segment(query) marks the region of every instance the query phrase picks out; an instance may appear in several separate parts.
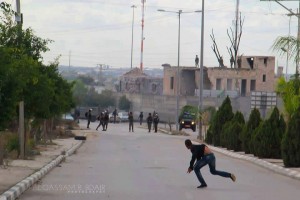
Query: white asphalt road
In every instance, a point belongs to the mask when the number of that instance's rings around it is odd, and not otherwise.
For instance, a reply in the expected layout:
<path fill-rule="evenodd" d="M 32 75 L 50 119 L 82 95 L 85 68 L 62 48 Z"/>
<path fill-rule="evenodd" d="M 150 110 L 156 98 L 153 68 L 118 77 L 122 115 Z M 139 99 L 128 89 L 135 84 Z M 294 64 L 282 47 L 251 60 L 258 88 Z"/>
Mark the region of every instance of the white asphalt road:
<path fill-rule="evenodd" d="M 188 200 L 197 199 L 214 200 L 218 199 L 227 200 L 268 200 L 291 200 L 298 199 L 300 195 L 300 181 L 279 175 L 245 161 L 236 160 L 219 154 L 215 154 L 217 159 L 217 169 L 235 173 L 237 177 L 237 182 L 233 182 L 229 179 L 211 175 L 207 166 L 202 169 L 203 175 L 208 185 L 206 189 L 196 189 L 199 184 L 194 173 L 188 174 L 186 173 L 191 155 L 184 145 L 186 137 L 152 133 L 148 133 L 146 129 L 138 128 L 136 123 L 134 133 L 128 133 L 128 124 L 109 124 L 108 131 L 99 131 L 99 137 L 90 137 L 77 152 L 58 167 L 53 170 L 31 189 L 23 194 L 19 199 L 38 200 L 66 200 L 98 199 L 109 200 L 164 200 L 168 199 L 177 200 Z M 92 123 L 91 128 L 95 129 L 97 123 Z"/>

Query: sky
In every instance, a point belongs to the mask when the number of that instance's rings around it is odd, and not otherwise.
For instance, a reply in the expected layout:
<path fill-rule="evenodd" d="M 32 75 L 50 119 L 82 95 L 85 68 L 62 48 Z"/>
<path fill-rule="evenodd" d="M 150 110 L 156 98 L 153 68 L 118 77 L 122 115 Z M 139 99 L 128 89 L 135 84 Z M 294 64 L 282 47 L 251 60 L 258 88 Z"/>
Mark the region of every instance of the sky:
<path fill-rule="evenodd" d="M 50 39 L 55 41 L 48 45 L 50 51 L 44 54 L 44 63 L 48 64 L 60 55 L 59 64 L 74 67 L 78 66 L 95 67 L 101 64 L 115 68 L 126 67 L 131 67 L 131 47 L 133 48 L 132 61 L 132 67 L 140 67 L 142 30 L 141 26 L 142 16 L 142 5 L 141 0 L 21 0 L 21 13 L 23 13 L 23 24 L 24 28 L 32 27 L 35 35 L 44 39 Z M 163 64 L 167 63 L 173 66 L 177 66 L 178 58 L 178 38 L 179 20 L 177 12 L 182 9 L 180 21 L 180 51 L 179 62 L 180 66 L 194 66 L 195 55 L 200 55 L 201 33 L 201 14 L 193 11 L 202 10 L 202 0 L 146 0 L 144 16 L 144 39 L 143 62 L 144 68 L 161 68 Z M 285 14 L 289 12 L 274 1 L 246 0 L 240 0 L 240 11 L 244 22 L 239 54 L 247 56 L 276 56 L 276 65 L 286 67 L 286 55 L 281 56 L 276 52 L 272 51 L 271 47 L 278 36 L 287 36 L 290 28 L 290 34 L 296 37 L 298 20 L 295 16 L 290 17 Z M 212 48 L 213 43 L 210 36 L 213 30 L 220 53 L 223 57 L 225 65 L 230 66 L 229 55 L 227 49 L 231 44 L 226 31 L 233 27 L 233 21 L 235 20 L 236 0 L 205 0 L 204 13 L 204 66 L 211 67 L 219 66 Z M 282 1 L 282 4 L 296 12 L 300 3 L 296 1 Z M 288 73 L 294 73 L 296 69 L 292 61 L 288 63 Z M 16 9 L 16 0 L 5 0 L 9 3 Z M 159 12 L 158 9 L 163 9 L 172 12 Z M 137 8 L 132 8 L 133 4 Z"/>

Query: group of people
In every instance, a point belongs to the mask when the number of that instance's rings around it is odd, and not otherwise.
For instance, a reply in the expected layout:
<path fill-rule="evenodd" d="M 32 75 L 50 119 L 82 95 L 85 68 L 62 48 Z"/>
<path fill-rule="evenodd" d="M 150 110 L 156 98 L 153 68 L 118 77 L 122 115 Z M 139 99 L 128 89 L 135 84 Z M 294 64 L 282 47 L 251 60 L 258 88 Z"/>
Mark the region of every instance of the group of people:
<path fill-rule="evenodd" d="M 154 128 L 154 132 L 157 133 L 158 123 L 159 123 L 159 119 L 158 112 L 157 114 L 154 110 L 153 116 L 150 112 L 148 115 L 147 119 L 146 119 L 148 127 L 148 132 L 151 132 L 151 127 L 153 122 Z"/>
<path fill-rule="evenodd" d="M 98 128 L 102 126 L 102 131 L 106 131 L 108 127 L 109 118 L 109 114 L 107 110 L 106 110 L 102 112 L 101 112 L 99 116 L 98 115 L 97 119 L 99 122 L 98 126 L 97 126 L 96 130 L 98 130 Z"/>
<path fill-rule="evenodd" d="M 146 117 L 146 121 L 148 126 L 148 132 L 151 132 L 152 126 L 153 123 L 153 129 L 155 133 L 157 132 L 158 128 L 159 118 L 158 113 L 154 111 L 153 114 L 149 113 L 147 119 Z M 102 130 L 105 131 L 107 130 L 108 126 L 109 118 L 109 114 L 107 110 L 102 111 L 98 117 L 97 115 L 97 121 L 98 119 L 99 123 L 96 129 L 97 131 L 98 129 L 98 128 L 102 126 Z M 134 132 L 134 120 L 133 113 L 131 112 L 128 113 L 129 128 L 129 132 Z M 92 119 L 92 109 L 89 109 L 88 112 L 85 113 L 85 117 L 87 118 L 87 126 L 88 130 L 90 128 L 89 126 Z M 143 121 L 143 112 L 140 112 L 139 119 L 140 125 L 142 125 Z M 116 122 L 117 110 L 115 109 L 112 114 L 114 118 L 114 123 Z"/>
<path fill-rule="evenodd" d="M 105 111 L 101 112 L 99 116 L 97 116 L 97 121 L 98 119 L 99 123 L 96 129 L 97 131 L 99 127 L 102 126 L 102 130 L 105 131 L 107 130 L 109 119 L 109 115 L 107 110 L 103 110 Z M 87 118 L 87 126 L 88 130 L 90 128 L 89 126 L 92 119 L 92 109 L 90 109 L 85 113 L 85 117 Z"/>
<path fill-rule="evenodd" d="M 159 124 L 159 119 L 158 112 L 157 114 L 154 110 L 153 116 L 150 112 L 148 115 L 147 119 L 146 119 L 148 127 L 148 132 L 151 132 L 152 122 L 154 126 L 154 131 L 157 132 L 158 122 Z M 134 132 L 133 125 L 134 120 L 133 115 L 132 111 L 131 113 L 130 111 L 128 115 L 129 125 L 129 132 Z M 140 125 L 142 125 L 143 121 L 143 112 L 140 112 L 138 119 L 139 118 Z"/>

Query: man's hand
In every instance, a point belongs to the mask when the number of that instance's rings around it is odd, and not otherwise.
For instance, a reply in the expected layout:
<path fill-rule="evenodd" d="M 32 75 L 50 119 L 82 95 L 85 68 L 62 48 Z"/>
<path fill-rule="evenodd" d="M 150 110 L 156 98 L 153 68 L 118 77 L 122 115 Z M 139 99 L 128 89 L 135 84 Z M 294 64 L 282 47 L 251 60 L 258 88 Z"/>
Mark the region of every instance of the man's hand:
<path fill-rule="evenodd" d="M 189 167 L 187 171 L 187 173 L 189 173 L 193 170 Z"/>

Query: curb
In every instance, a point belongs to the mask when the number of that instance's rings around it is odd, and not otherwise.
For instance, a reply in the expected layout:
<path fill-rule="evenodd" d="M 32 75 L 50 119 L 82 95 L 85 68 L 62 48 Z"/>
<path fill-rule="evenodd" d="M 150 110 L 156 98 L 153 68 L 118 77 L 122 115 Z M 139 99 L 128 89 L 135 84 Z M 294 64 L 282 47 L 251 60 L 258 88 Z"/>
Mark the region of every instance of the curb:
<path fill-rule="evenodd" d="M 73 154 L 75 150 L 76 150 L 82 145 L 83 141 L 79 141 L 78 143 L 69 149 L 66 153 L 66 155 L 60 155 L 53 160 L 38 171 L 24 179 L 18 183 L 2 194 L 0 196 L 0 200 L 14 200 L 17 198 L 24 192 L 40 179 L 43 177 L 56 166 L 60 163 L 62 162 L 62 160 L 69 156 Z"/>
<path fill-rule="evenodd" d="M 300 180 L 300 172 L 290 169 L 279 166 L 258 158 L 244 155 L 239 155 L 241 154 L 236 153 L 216 147 L 208 145 L 210 149 L 211 149 L 216 152 L 226 155 L 230 157 L 247 161 L 251 161 L 250 162 L 262 167 L 270 170 L 279 174 L 287 176 L 295 179 Z M 193 142 L 197 143 L 201 144 L 198 142 L 193 141 Z"/>

